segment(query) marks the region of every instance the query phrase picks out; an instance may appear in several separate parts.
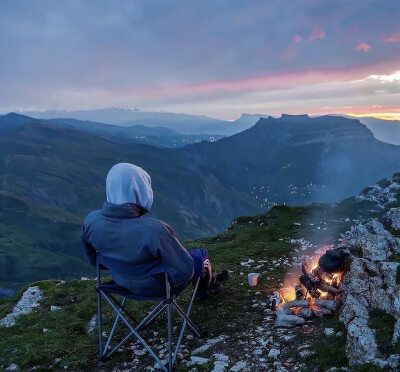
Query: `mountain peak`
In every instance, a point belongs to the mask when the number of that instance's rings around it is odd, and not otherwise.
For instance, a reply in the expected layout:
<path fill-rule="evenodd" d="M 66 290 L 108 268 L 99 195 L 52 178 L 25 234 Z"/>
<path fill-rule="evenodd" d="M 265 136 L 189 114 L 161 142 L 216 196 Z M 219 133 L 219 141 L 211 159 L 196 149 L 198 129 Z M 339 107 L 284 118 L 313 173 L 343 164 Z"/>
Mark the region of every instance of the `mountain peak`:
<path fill-rule="evenodd" d="M 291 119 L 304 118 L 309 118 L 309 115 L 307 114 L 300 114 L 296 115 L 290 114 L 286 114 L 282 113 L 282 115 L 280 119 L 288 119 L 293 118 Z"/>

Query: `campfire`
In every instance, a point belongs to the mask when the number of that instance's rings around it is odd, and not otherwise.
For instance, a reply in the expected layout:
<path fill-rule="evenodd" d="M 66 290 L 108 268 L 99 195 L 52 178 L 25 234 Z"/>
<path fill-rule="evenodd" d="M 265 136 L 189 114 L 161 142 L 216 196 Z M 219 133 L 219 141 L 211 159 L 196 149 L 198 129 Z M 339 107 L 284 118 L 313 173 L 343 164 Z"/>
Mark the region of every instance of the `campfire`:
<path fill-rule="evenodd" d="M 305 320 L 315 317 L 319 317 L 331 314 L 337 310 L 340 304 L 339 300 L 341 291 L 340 289 L 345 269 L 345 258 L 341 252 L 324 247 L 322 254 L 317 255 L 307 262 L 303 262 L 301 266 L 301 274 L 297 273 L 297 278 L 293 274 L 287 276 L 283 287 L 272 295 L 269 300 L 269 306 L 271 310 L 276 311 L 277 317 L 277 326 L 289 327 L 304 324 Z M 298 283 L 293 280 L 298 278 Z"/>

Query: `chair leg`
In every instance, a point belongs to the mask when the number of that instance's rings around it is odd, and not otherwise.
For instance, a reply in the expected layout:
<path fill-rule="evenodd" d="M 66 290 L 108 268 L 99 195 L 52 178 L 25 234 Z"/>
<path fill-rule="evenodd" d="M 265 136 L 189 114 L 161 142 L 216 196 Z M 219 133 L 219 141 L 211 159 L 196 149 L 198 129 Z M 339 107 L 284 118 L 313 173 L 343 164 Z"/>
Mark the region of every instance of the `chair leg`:
<path fill-rule="evenodd" d="M 181 330 L 178 339 L 175 349 L 175 350 L 172 362 L 173 366 L 176 360 L 183 337 L 186 327 L 187 323 L 187 319 L 183 319 L 183 322 Z M 187 309 L 186 314 L 189 317 L 191 310 L 197 291 L 200 280 L 200 277 L 196 282 L 194 290 L 190 301 Z"/>
<path fill-rule="evenodd" d="M 99 350 L 99 358 L 102 359 L 103 355 L 103 351 L 102 332 L 102 319 L 101 300 L 101 294 L 99 289 L 97 292 L 97 298 L 98 318 L 98 330 Z"/>
<path fill-rule="evenodd" d="M 112 300 L 109 299 L 107 295 L 105 295 L 103 291 L 100 292 L 103 294 L 105 299 L 115 312 L 120 315 L 120 319 L 124 322 L 131 332 L 131 334 L 125 338 L 124 342 L 126 342 L 127 338 L 133 335 L 137 338 L 137 339 L 150 354 L 156 362 L 160 365 L 161 369 L 167 372 L 168 370 L 158 357 L 149 346 L 145 341 L 133 327 L 125 318 L 123 315 L 115 305 Z"/>
<path fill-rule="evenodd" d="M 113 335 L 117 326 L 120 316 L 118 313 L 117 315 L 112 328 L 109 336 L 106 342 L 106 344 L 104 348 L 104 354 L 106 354 Z M 125 297 L 121 303 L 121 305 L 119 308 L 120 312 L 122 310 L 124 305 L 126 301 L 126 299 Z"/>
<path fill-rule="evenodd" d="M 147 328 L 152 322 L 160 313 L 164 311 L 167 306 L 168 305 L 163 302 L 159 302 L 161 303 L 155 307 L 143 320 L 136 328 L 135 328 L 137 332 L 138 330 Z"/>
<path fill-rule="evenodd" d="M 167 324 L 168 330 L 168 371 L 172 371 L 172 360 L 173 362 L 172 355 L 172 329 L 171 308 L 171 304 L 167 304 L 167 314 L 168 326 Z"/>
<path fill-rule="evenodd" d="M 199 338 L 203 337 L 203 333 L 189 318 L 186 314 L 179 306 L 174 300 L 172 303 L 172 305 L 174 308 L 182 318 L 182 319 L 186 320 L 187 324 L 189 327 L 198 338 Z"/>

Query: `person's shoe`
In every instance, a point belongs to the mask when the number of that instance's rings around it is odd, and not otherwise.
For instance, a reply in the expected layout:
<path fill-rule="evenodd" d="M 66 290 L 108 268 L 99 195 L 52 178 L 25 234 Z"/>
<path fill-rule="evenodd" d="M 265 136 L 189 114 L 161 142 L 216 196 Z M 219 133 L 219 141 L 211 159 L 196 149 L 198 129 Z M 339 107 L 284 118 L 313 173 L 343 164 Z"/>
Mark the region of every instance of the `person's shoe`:
<path fill-rule="evenodd" d="M 223 269 L 222 272 L 221 272 L 216 275 L 214 283 L 211 286 L 211 291 L 214 293 L 218 293 L 222 290 L 223 286 L 224 283 L 228 280 L 230 275 L 228 270 L 227 269 Z"/>
<path fill-rule="evenodd" d="M 208 297 L 208 293 L 207 295 L 210 280 L 209 273 L 207 272 L 205 272 L 201 275 L 198 287 L 196 292 L 195 299 L 198 300 L 203 301 L 207 299 Z"/>

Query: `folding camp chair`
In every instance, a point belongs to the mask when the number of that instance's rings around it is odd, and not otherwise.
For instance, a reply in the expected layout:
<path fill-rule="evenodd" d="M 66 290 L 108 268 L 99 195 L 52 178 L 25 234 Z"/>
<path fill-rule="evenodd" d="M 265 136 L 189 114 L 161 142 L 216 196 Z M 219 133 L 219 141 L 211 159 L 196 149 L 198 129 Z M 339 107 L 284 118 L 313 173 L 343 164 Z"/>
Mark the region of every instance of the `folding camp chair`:
<path fill-rule="evenodd" d="M 197 281 L 186 312 L 177 304 L 176 299 L 178 295 L 187 285 L 184 284 L 171 288 L 167 273 L 164 273 L 166 289 L 165 296 L 159 297 L 136 295 L 132 293 L 124 288 L 119 286 L 113 281 L 101 283 L 101 270 L 109 270 L 112 272 L 114 268 L 120 267 L 128 264 L 117 261 L 104 258 L 105 257 L 97 253 L 96 264 L 96 268 L 97 280 L 96 284 L 98 315 L 98 325 L 99 355 L 102 360 L 109 357 L 133 336 L 140 342 L 164 371 L 172 371 L 172 367 L 175 363 L 185 330 L 186 326 L 199 338 L 203 337 L 203 333 L 189 318 L 190 313 L 198 287 L 200 278 Z M 167 314 L 168 350 L 168 360 L 166 366 L 140 335 L 139 331 L 149 326 L 165 310 Z M 145 301 L 156 301 L 160 303 L 141 321 L 137 321 L 125 307 L 126 300 Z M 103 346 L 102 313 L 102 306 L 101 302 L 102 296 L 115 312 L 116 316 L 110 333 Z M 172 328 L 171 309 L 174 309 L 183 320 L 182 327 L 173 352 L 172 345 Z M 112 349 L 108 352 L 110 343 L 120 320 L 128 327 L 130 333 Z M 121 295 L 123 298 L 121 302 L 116 299 L 114 295 Z"/>

